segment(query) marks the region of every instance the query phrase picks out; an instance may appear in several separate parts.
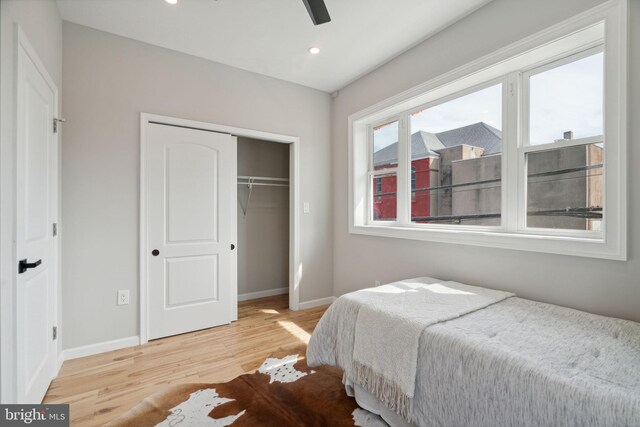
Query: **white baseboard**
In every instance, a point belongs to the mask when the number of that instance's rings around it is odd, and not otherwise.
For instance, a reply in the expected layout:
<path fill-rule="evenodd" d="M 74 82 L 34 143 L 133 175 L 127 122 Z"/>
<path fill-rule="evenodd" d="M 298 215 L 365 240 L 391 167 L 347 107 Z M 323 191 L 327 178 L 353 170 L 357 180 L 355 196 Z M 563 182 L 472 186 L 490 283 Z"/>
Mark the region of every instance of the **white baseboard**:
<path fill-rule="evenodd" d="M 57 364 L 55 373 L 54 378 L 57 377 L 63 364 L 65 360 L 64 355 L 64 351 L 61 351 L 58 355 Z"/>
<path fill-rule="evenodd" d="M 299 303 L 299 309 L 302 310 L 320 306 L 332 304 L 336 299 L 336 297 L 332 296 L 331 297 L 327 297 L 308 301 Z"/>
<path fill-rule="evenodd" d="M 140 339 L 138 335 L 130 337 L 119 339 L 73 348 L 63 350 L 59 358 L 64 361 L 97 354 L 129 347 L 135 346 L 140 344 Z"/>
<path fill-rule="evenodd" d="M 61 352 L 58 358 L 58 371 L 64 361 L 98 354 L 106 352 L 139 345 L 140 341 L 139 335 L 130 337 L 123 338 L 89 345 L 66 349 Z M 238 301 L 242 301 L 288 293 L 289 287 L 280 288 L 250 293 L 238 294 Z M 299 303 L 299 309 L 302 310 L 319 306 L 331 304 L 337 299 L 333 296 Z"/>
<path fill-rule="evenodd" d="M 140 345 L 140 340 L 139 336 L 129 337 L 62 350 L 64 351 L 59 354 L 58 361 L 57 371 L 59 371 L 64 361 L 98 354 L 106 352 L 120 349 Z M 238 301 L 242 301 L 288 293 L 289 287 L 280 288 L 250 293 L 238 294 Z M 337 298 L 332 296 L 299 303 L 299 310 L 307 309 L 324 305 L 329 305 L 335 301 Z"/>
<path fill-rule="evenodd" d="M 267 290 L 242 294 L 238 294 L 238 301 L 245 301 L 272 296 L 285 294 L 289 292 L 289 287 L 281 287 L 283 288 L 278 288 Z"/>

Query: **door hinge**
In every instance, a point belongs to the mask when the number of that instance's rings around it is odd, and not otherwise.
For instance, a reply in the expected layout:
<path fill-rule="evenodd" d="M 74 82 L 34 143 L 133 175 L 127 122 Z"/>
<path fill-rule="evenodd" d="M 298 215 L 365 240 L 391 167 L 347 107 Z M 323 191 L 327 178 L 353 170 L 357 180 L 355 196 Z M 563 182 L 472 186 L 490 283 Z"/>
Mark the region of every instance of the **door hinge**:
<path fill-rule="evenodd" d="M 57 223 L 53 223 L 52 226 L 52 233 L 53 237 L 56 237 L 58 233 L 58 230 Z"/>
<path fill-rule="evenodd" d="M 53 326 L 53 330 L 52 334 L 53 340 L 57 340 L 57 326 Z"/>
<path fill-rule="evenodd" d="M 62 118 L 54 118 L 53 121 L 53 132 L 56 133 L 58 132 L 58 124 L 61 123 L 65 123 L 66 121 L 66 119 Z"/>

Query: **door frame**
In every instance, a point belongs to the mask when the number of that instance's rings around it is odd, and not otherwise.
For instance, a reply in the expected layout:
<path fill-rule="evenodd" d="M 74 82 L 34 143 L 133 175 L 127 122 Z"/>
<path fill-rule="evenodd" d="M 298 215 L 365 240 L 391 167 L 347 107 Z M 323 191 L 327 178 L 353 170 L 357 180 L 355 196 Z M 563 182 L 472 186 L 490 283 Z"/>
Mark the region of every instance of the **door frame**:
<path fill-rule="evenodd" d="M 142 112 L 140 116 L 140 188 L 139 205 L 140 209 L 139 264 L 139 324 L 140 344 L 148 343 L 148 290 L 146 260 L 147 256 L 145 244 L 147 240 L 146 176 L 146 129 L 150 122 L 155 123 L 229 134 L 238 137 L 243 137 L 257 139 L 286 144 L 290 144 L 289 168 L 290 176 L 289 198 L 290 202 L 289 227 L 289 308 L 293 310 L 299 310 L 299 290 L 301 274 L 299 226 L 300 217 L 299 200 L 299 190 L 300 186 L 299 173 L 300 137 L 197 121 Z M 237 296 L 237 280 L 235 280 L 236 288 L 232 290 L 231 320 L 236 322 L 238 305 Z M 232 276 L 237 278 L 237 251 L 233 251 L 232 256 Z M 236 194 L 237 186 L 232 193 Z"/>
<path fill-rule="evenodd" d="M 54 96 L 53 104 L 53 117 L 58 119 L 59 109 L 59 94 L 57 86 L 24 32 L 18 23 L 14 23 L 14 39 L 12 88 L 11 117 L 11 135 L 2 135 L 1 157 L 9 157 L 13 167 L 8 167 L 4 161 L 0 168 L 1 213 L 3 217 L 10 218 L 10 226 L 6 226 L 7 222 L 3 220 L 1 226 L 2 238 L 11 240 L 10 250 L 6 251 L 4 242 L 0 247 L 2 263 L 1 280 L 8 282 L 0 290 L 0 347 L 13 349 L 2 353 L 0 361 L 0 395 L 3 403 L 15 403 L 17 399 L 17 338 L 18 334 L 17 327 L 17 249 L 15 244 L 17 237 L 17 137 L 18 115 L 18 97 L 17 82 L 19 69 L 18 56 L 20 48 L 27 55 L 52 91 Z M 53 345 L 56 361 L 52 379 L 56 377 L 63 361 L 61 357 L 61 340 L 62 332 L 59 309 L 61 274 L 61 231 L 60 151 L 60 142 L 61 132 L 54 133 L 51 165 L 54 179 L 53 188 L 56 205 L 52 212 L 51 223 L 58 223 L 57 236 L 52 252 L 54 273 L 53 278 L 53 326 L 57 327 L 57 339 Z"/>

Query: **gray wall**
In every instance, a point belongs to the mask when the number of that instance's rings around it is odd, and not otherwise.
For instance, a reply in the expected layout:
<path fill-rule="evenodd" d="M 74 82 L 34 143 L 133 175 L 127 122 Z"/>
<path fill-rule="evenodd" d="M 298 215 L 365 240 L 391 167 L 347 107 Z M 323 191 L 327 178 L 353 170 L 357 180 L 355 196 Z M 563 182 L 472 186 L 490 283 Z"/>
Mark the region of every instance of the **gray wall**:
<path fill-rule="evenodd" d="M 413 276 L 428 275 L 513 291 L 523 297 L 581 309 L 597 313 L 640 321 L 640 263 L 637 252 L 640 244 L 640 196 L 637 185 L 640 181 L 640 168 L 630 168 L 629 261 L 623 262 L 469 246 L 354 235 L 348 234 L 348 199 L 346 182 L 348 173 L 347 122 L 348 115 L 480 57 L 600 3 L 600 0 L 538 0 L 496 0 L 343 89 L 333 103 L 334 249 L 334 290 L 336 295 L 373 285 L 374 280 L 390 281 Z M 640 116 L 640 1 L 632 0 L 630 4 L 630 81 L 629 92 L 630 108 L 629 161 L 631 165 L 640 163 L 640 122 L 632 118 Z"/>
<path fill-rule="evenodd" d="M 500 183 L 485 184 L 453 188 L 451 193 L 452 215 L 495 214 L 501 212 L 501 190 Z M 484 157 L 474 157 L 474 155 L 468 155 L 465 160 L 454 161 L 451 168 L 452 184 L 468 183 L 487 180 L 500 179 L 502 170 L 502 155 L 491 155 Z M 486 218 L 460 221 L 462 225 L 500 225 L 500 218 Z"/>
<path fill-rule="evenodd" d="M 531 215 L 532 212 L 555 210 L 563 210 L 567 208 L 583 208 L 603 205 L 601 168 L 588 171 L 581 171 L 549 176 L 529 176 L 527 184 L 527 206 L 528 210 L 527 225 L 531 227 L 571 229 L 590 229 L 595 221 L 574 216 L 540 215 Z M 545 151 L 529 154 L 527 162 L 527 174 L 532 175 L 539 174 L 551 171 L 603 164 L 603 149 L 594 145 L 569 147 L 553 151 Z"/>
<path fill-rule="evenodd" d="M 246 216 L 241 209 L 246 206 L 249 191 L 247 186 L 238 186 L 238 205 L 237 226 L 238 240 L 237 244 L 238 268 L 238 293 L 242 294 L 287 287 L 289 283 L 289 188 L 285 187 L 254 186 Z M 238 137 L 238 176 L 253 176 L 289 178 L 289 155 L 290 145 Z"/>
<path fill-rule="evenodd" d="M 583 216 L 565 212 L 569 208 L 573 209 L 602 207 L 603 197 L 602 176 L 601 169 L 586 170 L 559 173 L 552 175 L 535 175 L 594 165 L 602 166 L 603 149 L 595 145 L 567 147 L 562 149 L 529 153 L 527 160 L 527 209 L 528 213 L 527 222 L 528 227 L 586 230 L 599 226 L 600 218 L 587 219 Z M 441 151 L 440 169 L 447 154 L 453 151 L 457 157 L 449 166 L 453 184 L 471 183 L 480 181 L 500 179 L 502 168 L 502 155 L 492 155 L 481 157 L 469 152 L 475 147 L 464 145 Z M 499 214 L 501 209 L 501 185 L 497 181 L 486 184 L 471 185 L 453 188 L 449 199 L 438 200 L 439 207 L 451 203 L 453 215 Z M 468 225 L 500 226 L 500 218 L 491 217 L 476 219 L 462 219 L 460 223 Z"/>
<path fill-rule="evenodd" d="M 328 94 L 150 45 L 65 22 L 63 26 L 63 105 L 67 122 L 64 129 L 62 154 L 63 282 L 63 347 L 68 348 L 138 335 L 139 147 L 140 111 L 301 137 L 301 199 L 311 204 L 311 214 L 301 216 L 301 261 L 304 267 L 300 293 L 301 302 L 332 295 L 332 236 L 330 172 L 330 98 Z M 117 289 L 130 289 L 132 302 L 127 306 L 116 306 Z"/>
<path fill-rule="evenodd" d="M 14 23 L 18 23 L 35 50 L 59 90 L 59 102 L 61 98 L 62 82 L 62 22 L 55 2 L 38 0 L 0 0 L 0 138 L 0 168 L 2 187 L 0 198 L 1 221 L 0 226 L 0 266 L 1 308 L 3 316 L 12 317 L 14 308 L 12 286 L 15 279 L 15 255 L 13 250 L 15 211 L 15 147 L 14 130 L 15 86 L 14 73 L 15 65 L 14 58 L 15 50 Z M 13 324 L 2 324 L 1 349 L 14 349 Z M 15 356 L 12 351 L 2 350 L 0 354 L 4 373 L 13 361 L 8 358 Z M 0 401 L 6 403 L 9 395 L 8 390 L 2 389 L 0 393 Z M 15 387 L 12 382 L 2 382 L 9 389 Z"/>

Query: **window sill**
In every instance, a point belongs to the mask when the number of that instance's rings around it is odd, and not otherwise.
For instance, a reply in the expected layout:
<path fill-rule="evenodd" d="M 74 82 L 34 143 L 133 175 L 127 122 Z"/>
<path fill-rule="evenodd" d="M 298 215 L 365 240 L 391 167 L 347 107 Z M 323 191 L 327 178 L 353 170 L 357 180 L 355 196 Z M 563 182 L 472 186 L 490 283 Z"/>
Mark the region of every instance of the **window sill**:
<path fill-rule="evenodd" d="M 466 229 L 456 230 L 448 228 L 441 229 L 381 224 L 372 224 L 368 225 L 351 225 L 349 232 L 354 234 L 435 242 L 479 246 L 503 249 L 517 250 L 595 258 L 625 261 L 627 260 L 626 250 L 622 247 L 611 243 L 600 237 L 593 238 L 557 236 L 506 232 L 498 229 L 486 230 L 474 230 Z"/>

